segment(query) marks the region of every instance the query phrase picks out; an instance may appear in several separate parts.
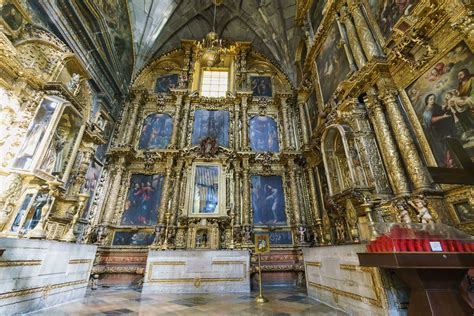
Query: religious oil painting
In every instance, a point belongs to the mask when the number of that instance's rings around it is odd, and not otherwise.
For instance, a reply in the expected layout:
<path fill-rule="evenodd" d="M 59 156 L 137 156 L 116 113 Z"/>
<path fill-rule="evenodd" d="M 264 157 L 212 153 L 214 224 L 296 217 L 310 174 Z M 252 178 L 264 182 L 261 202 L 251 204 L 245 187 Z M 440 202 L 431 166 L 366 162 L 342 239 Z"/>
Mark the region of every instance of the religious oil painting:
<path fill-rule="evenodd" d="M 282 177 L 280 176 L 258 176 L 251 176 L 252 194 L 252 199 L 253 219 L 254 225 L 279 226 L 284 226 L 287 224 L 287 220 L 285 210 L 285 200 L 283 188 Z"/>
<path fill-rule="evenodd" d="M 125 208 L 122 216 L 121 225 L 129 225 L 146 226 L 155 225 L 157 222 L 157 216 L 160 203 L 162 186 L 164 179 L 163 175 L 159 174 L 149 175 L 135 174 L 131 176 L 130 186 L 125 204 Z"/>
<path fill-rule="evenodd" d="M 119 246 L 148 246 L 152 244 L 154 240 L 154 234 L 150 232 L 130 232 L 118 231 L 115 232 L 112 244 Z"/>
<path fill-rule="evenodd" d="M 5 1 L 5 2 L 1 7 L 0 11 L 4 22 L 12 31 L 17 31 L 21 26 L 23 22 L 23 16 L 15 6 L 15 5 L 9 2 L 10 1 Z"/>
<path fill-rule="evenodd" d="M 22 145 L 13 164 L 13 168 L 28 169 L 30 168 L 34 157 L 37 152 L 42 141 L 46 134 L 47 129 L 51 121 L 53 115 L 58 105 L 56 102 L 45 98 L 40 105 L 37 111 L 34 119 L 30 125 L 27 131 L 25 140 Z"/>
<path fill-rule="evenodd" d="M 52 136 L 48 148 L 41 165 L 41 169 L 48 173 L 61 178 L 68 163 L 68 158 L 70 157 L 80 129 L 82 122 L 79 116 L 74 112 L 70 106 L 66 106 L 55 130 L 52 132 Z"/>
<path fill-rule="evenodd" d="M 10 228 L 10 231 L 15 232 L 17 232 L 19 229 L 23 218 L 28 209 L 29 206 L 32 200 L 34 195 L 30 193 L 26 195 L 20 207 Z"/>
<path fill-rule="evenodd" d="M 313 1 L 312 7 L 310 11 L 310 15 L 311 23 L 315 34 L 318 29 L 320 24 L 321 24 L 323 17 L 323 10 L 327 2 L 327 0 L 320 0 L 318 1 Z"/>
<path fill-rule="evenodd" d="M 250 120 L 249 129 L 250 141 L 250 145 L 252 150 L 258 152 L 279 152 L 278 132 L 277 125 L 274 119 L 270 117 L 266 116 L 255 116 Z"/>
<path fill-rule="evenodd" d="M 414 7 L 418 2 L 418 0 L 369 0 L 369 6 L 377 22 L 384 37 L 388 38 L 392 32 L 393 29 L 398 20 L 403 16 L 408 16 Z"/>
<path fill-rule="evenodd" d="M 350 67 L 342 43 L 342 39 L 336 24 L 333 24 L 321 48 L 320 54 L 316 60 L 317 64 L 320 85 L 324 103 L 328 102 L 331 96 L 335 91 L 339 83 L 344 80 L 350 71 Z"/>
<path fill-rule="evenodd" d="M 102 167 L 98 161 L 94 159 L 91 163 L 85 175 L 85 179 L 82 191 L 87 194 L 89 194 L 89 198 L 88 198 L 86 206 L 82 214 L 82 218 L 86 218 L 90 207 L 92 203 L 94 192 L 97 186 L 101 172 Z"/>
<path fill-rule="evenodd" d="M 293 241 L 292 240 L 292 235 L 290 231 L 272 231 L 274 232 L 270 232 L 270 244 L 273 245 L 292 245 Z"/>
<path fill-rule="evenodd" d="M 318 109 L 315 92 L 314 94 L 314 91 L 309 97 L 307 103 L 311 131 L 315 129 L 317 127 L 318 115 Z"/>
<path fill-rule="evenodd" d="M 163 149 L 167 147 L 170 141 L 173 127 L 173 121 L 170 115 L 162 113 L 155 113 L 146 117 L 142 128 L 139 143 L 139 149 Z"/>
<path fill-rule="evenodd" d="M 48 194 L 44 192 L 39 192 L 35 197 L 32 203 L 30 203 L 32 199 L 32 194 L 28 194 L 25 198 L 21 207 L 15 218 L 13 223 L 11 227 L 11 231 L 19 231 L 19 233 L 23 234 L 30 230 L 35 228 L 41 218 L 44 206 L 48 203 Z M 19 229 L 21 225 L 21 229 Z"/>
<path fill-rule="evenodd" d="M 155 92 L 158 93 L 165 93 L 170 92 L 170 88 L 171 89 L 177 88 L 178 82 L 179 77 L 178 74 L 170 74 L 166 75 L 163 75 L 159 77 L 156 81 Z"/>
<path fill-rule="evenodd" d="M 447 138 L 456 139 L 462 146 L 470 158 L 474 159 L 474 72 L 474 56 L 465 43 L 461 42 L 438 61 L 424 74 L 408 87 L 407 92 L 410 100 L 420 122 L 439 167 L 453 168 L 461 167 L 453 153 L 448 147 Z"/>
<path fill-rule="evenodd" d="M 469 202 L 470 201 L 463 201 L 465 202 L 457 203 L 453 205 L 457 215 L 460 222 L 469 222 L 474 221 L 474 210 Z"/>
<path fill-rule="evenodd" d="M 264 97 L 271 97 L 272 95 L 272 84 L 271 77 L 267 76 L 251 76 L 250 79 L 251 87 L 253 92 L 253 96 Z"/>
<path fill-rule="evenodd" d="M 192 200 L 192 214 L 215 214 L 219 212 L 219 166 L 211 165 L 197 165 L 195 169 Z"/>
<path fill-rule="evenodd" d="M 192 144 L 195 145 L 199 144 L 204 139 L 208 137 L 214 138 L 219 145 L 227 147 L 229 142 L 229 115 L 228 111 L 218 110 L 204 110 L 196 110 L 194 114 L 194 123 L 192 135 Z"/>

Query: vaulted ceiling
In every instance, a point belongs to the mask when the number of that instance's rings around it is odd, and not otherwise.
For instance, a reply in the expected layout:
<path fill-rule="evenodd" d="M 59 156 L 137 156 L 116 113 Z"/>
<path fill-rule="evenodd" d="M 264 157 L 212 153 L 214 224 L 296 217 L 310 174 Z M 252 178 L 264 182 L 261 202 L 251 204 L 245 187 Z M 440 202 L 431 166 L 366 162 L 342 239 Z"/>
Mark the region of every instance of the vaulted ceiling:
<path fill-rule="evenodd" d="M 180 39 L 201 39 L 212 29 L 214 6 L 213 0 L 39 0 L 28 0 L 30 5 L 41 11 L 42 19 L 76 51 L 90 68 L 94 68 L 95 75 L 108 82 L 104 87 L 109 89 L 110 94 L 126 94 L 130 82 L 148 62 L 155 57 L 180 46 Z M 300 40 L 298 34 L 300 30 L 295 21 L 296 0 L 224 0 L 216 9 L 216 31 L 222 38 L 241 41 L 250 41 L 255 49 L 278 63 L 291 79 L 295 79 L 294 54 Z"/>

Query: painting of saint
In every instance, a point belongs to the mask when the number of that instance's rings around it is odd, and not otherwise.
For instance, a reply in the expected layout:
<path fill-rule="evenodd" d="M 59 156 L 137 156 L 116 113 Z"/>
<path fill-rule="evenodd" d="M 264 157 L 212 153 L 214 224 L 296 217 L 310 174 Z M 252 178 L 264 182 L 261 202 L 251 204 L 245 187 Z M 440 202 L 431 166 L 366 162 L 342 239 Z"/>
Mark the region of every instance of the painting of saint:
<path fill-rule="evenodd" d="M 251 76 L 250 79 L 251 87 L 253 92 L 253 96 L 271 97 L 272 95 L 272 86 L 271 77 L 267 76 Z"/>
<path fill-rule="evenodd" d="M 252 150 L 258 152 L 279 152 L 278 133 L 277 124 L 273 118 L 266 116 L 255 116 L 250 120 L 249 129 L 250 141 L 250 145 Z"/>
<path fill-rule="evenodd" d="M 429 144 L 439 167 L 453 168 L 460 167 L 454 155 L 448 147 L 447 138 L 453 138 L 459 141 L 470 158 L 474 160 L 474 76 L 474 56 L 465 43 L 461 42 L 443 57 L 432 67 L 407 88 L 407 93 L 427 138 Z"/>
<path fill-rule="evenodd" d="M 162 113 L 155 113 L 150 115 L 145 118 L 140 137 L 139 144 L 139 149 L 163 149 L 167 147 L 170 141 L 173 127 L 173 121 L 170 115 Z"/>
<path fill-rule="evenodd" d="M 75 143 L 78 134 L 82 123 L 80 118 L 75 114 L 69 105 L 65 109 L 54 132 L 49 146 L 40 168 L 46 172 L 58 177 L 61 178 L 66 167 Z"/>
<path fill-rule="evenodd" d="M 228 146 L 229 117 L 228 111 L 218 110 L 219 111 L 211 110 L 196 110 L 194 116 L 194 121 L 192 137 L 192 144 L 195 145 L 199 144 L 204 138 L 209 137 L 213 138 L 217 140 L 218 145 L 224 146 Z"/>
<path fill-rule="evenodd" d="M 84 184 L 83 191 L 88 193 L 92 193 L 95 189 L 97 185 L 99 178 L 101 170 L 101 166 L 99 164 L 96 160 L 93 160 L 90 165 L 88 170 L 87 171 L 85 176 L 85 180 Z"/>
<path fill-rule="evenodd" d="M 219 200 L 218 196 L 219 182 L 219 166 L 196 166 L 194 184 L 192 212 L 194 214 L 209 214 L 218 213 Z"/>
<path fill-rule="evenodd" d="M 342 41 L 337 25 L 333 24 L 321 48 L 321 50 L 316 60 L 318 71 L 320 85 L 324 103 L 328 102 L 330 100 L 330 96 L 334 93 L 339 83 L 345 79 L 350 70 L 350 68 L 345 51 L 341 43 Z"/>
<path fill-rule="evenodd" d="M 159 205 L 160 205 L 161 193 L 164 177 L 160 174 L 151 175 L 133 174 L 131 178 L 127 199 L 125 203 L 125 209 L 122 216 L 121 225 L 151 226 L 156 224 Z"/>
<path fill-rule="evenodd" d="M 21 27 L 23 21 L 23 17 L 16 7 L 11 3 L 5 3 L 1 8 L 1 15 L 4 21 L 11 30 L 16 31 Z"/>
<path fill-rule="evenodd" d="M 23 217 L 27 211 L 30 204 L 33 198 L 33 194 L 27 194 L 24 199 L 19 210 L 18 211 L 12 224 L 9 231 L 16 232 L 19 230 Z"/>
<path fill-rule="evenodd" d="M 154 234 L 146 232 L 127 232 L 119 231 L 115 232 L 112 244 L 114 245 L 129 246 L 147 246 L 151 245 L 154 240 Z"/>
<path fill-rule="evenodd" d="M 32 161 L 45 135 L 46 130 L 57 107 L 57 103 L 48 99 L 44 99 L 40 105 L 34 118 L 27 131 L 25 140 L 21 147 L 13 164 L 13 168 L 26 169 L 30 169 Z"/>
<path fill-rule="evenodd" d="M 318 108 L 316 100 L 316 96 L 314 92 L 313 92 L 308 99 L 307 104 L 309 115 L 310 126 L 310 130 L 312 131 L 317 127 L 318 115 Z"/>
<path fill-rule="evenodd" d="M 369 6 L 377 22 L 384 37 L 387 38 L 389 37 L 392 31 L 394 26 L 400 18 L 400 17 L 409 15 L 415 5 L 417 4 L 418 0 L 369 0 Z"/>
<path fill-rule="evenodd" d="M 251 176 L 252 194 L 252 199 L 253 219 L 254 225 L 287 226 L 287 220 L 285 210 L 285 200 L 281 176 Z"/>
<path fill-rule="evenodd" d="M 166 93 L 170 91 L 170 89 L 173 89 L 177 87 L 179 78 L 178 74 L 167 74 L 169 75 L 165 75 L 161 76 L 156 80 L 155 93 Z"/>
<path fill-rule="evenodd" d="M 454 205 L 455 210 L 458 216 L 460 222 L 467 222 L 474 221 L 474 211 L 472 207 L 467 200 L 464 202 L 458 203 Z"/>

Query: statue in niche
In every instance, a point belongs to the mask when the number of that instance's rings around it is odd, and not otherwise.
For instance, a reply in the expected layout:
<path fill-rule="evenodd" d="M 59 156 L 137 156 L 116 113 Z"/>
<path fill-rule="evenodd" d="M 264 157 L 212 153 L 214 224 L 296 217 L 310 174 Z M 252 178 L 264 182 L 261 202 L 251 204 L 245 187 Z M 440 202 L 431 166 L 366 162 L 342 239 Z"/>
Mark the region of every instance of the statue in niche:
<path fill-rule="evenodd" d="M 427 208 L 427 203 L 424 199 L 420 197 L 417 197 L 407 202 L 416 210 L 418 214 L 417 216 L 419 223 L 434 223 L 434 220 L 429 211 L 428 206 Z"/>
<path fill-rule="evenodd" d="M 74 94 L 74 93 L 79 85 L 80 77 L 80 75 L 74 72 L 70 80 L 68 81 L 67 86 L 68 90 Z"/>
<path fill-rule="evenodd" d="M 196 248 L 206 248 L 208 244 L 208 235 L 207 230 L 199 230 L 197 234 L 196 235 Z"/>
<path fill-rule="evenodd" d="M 52 141 L 49 147 L 46 157 L 45 161 L 43 162 L 42 169 L 48 172 L 55 176 L 59 176 L 61 173 L 63 165 L 64 148 L 70 132 L 71 128 L 71 123 L 67 117 L 57 128 L 53 135 Z"/>
<path fill-rule="evenodd" d="M 342 218 L 337 219 L 335 224 L 336 232 L 336 241 L 340 243 L 346 242 L 345 241 L 345 232 L 344 223 Z"/>

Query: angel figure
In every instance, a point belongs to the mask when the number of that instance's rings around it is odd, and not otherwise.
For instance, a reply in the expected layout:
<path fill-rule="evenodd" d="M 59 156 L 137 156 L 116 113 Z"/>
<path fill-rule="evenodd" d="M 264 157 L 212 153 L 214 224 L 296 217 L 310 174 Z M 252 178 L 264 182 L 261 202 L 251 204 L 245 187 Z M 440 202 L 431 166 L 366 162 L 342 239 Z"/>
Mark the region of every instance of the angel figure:
<path fill-rule="evenodd" d="M 417 217 L 419 222 L 422 223 L 434 223 L 433 217 L 431 215 L 427 206 L 427 203 L 421 198 L 416 198 L 407 202 L 416 210 L 418 214 Z"/>
<path fill-rule="evenodd" d="M 395 206 L 398 212 L 397 216 L 397 220 L 400 222 L 405 223 L 410 223 L 412 222 L 406 203 L 403 201 L 399 201 Z"/>

